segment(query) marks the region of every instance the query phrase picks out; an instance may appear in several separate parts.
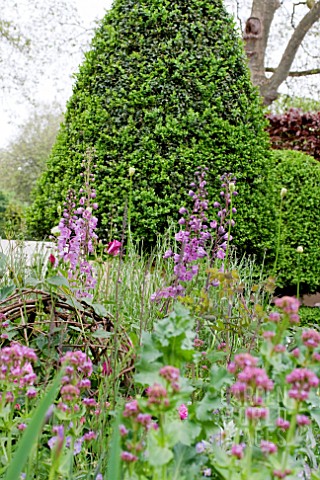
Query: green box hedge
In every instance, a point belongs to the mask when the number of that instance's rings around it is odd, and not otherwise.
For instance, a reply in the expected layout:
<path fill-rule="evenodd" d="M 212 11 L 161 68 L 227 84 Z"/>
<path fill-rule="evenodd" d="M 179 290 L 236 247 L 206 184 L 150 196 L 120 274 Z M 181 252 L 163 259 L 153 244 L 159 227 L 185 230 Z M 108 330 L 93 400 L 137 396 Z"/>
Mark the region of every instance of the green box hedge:
<path fill-rule="evenodd" d="M 58 221 L 57 211 L 70 187 L 77 189 L 81 183 L 81 163 L 88 149 L 93 148 L 95 153 L 97 194 L 100 235 L 101 239 L 120 238 L 129 190 L 128 167 L 136 168 L 133 183 L 132 233 L 135 239 L 144 239 L 144 246 L 152 247 L 157 233 L 165 231 L 171 219 L 178 219 L 178 208 L 186 201 L 185 191 L 199 165 L 208 165 L 210 172 L 210 193 L 219 192 L 219 175 L 231 171 L 238 179 L 239 199 L 236 232 L 236 242 L 241 251 L 261 251 L 264 236 L 268 234 L 268 220 L 260 212 L 259 192 L 264 188 L 264 176 L 269 164 L 268 137 L 264 130 L 266 124 L 258 94 L 251 84 L 242 44 L 235 30 L 233 21 L 226 12 L 220 0 L 117 0 L 96 32 L 92 45 L 78 74 L 72 96 L 68 103 L 65 120 L 48 162 L 48 166 L 38 185 L 33 206 L 29 213 L 28 222 L 30 235 L 39 239 L 45 236 Z M 262 223 L 257 230 L 257 216 Z"/>

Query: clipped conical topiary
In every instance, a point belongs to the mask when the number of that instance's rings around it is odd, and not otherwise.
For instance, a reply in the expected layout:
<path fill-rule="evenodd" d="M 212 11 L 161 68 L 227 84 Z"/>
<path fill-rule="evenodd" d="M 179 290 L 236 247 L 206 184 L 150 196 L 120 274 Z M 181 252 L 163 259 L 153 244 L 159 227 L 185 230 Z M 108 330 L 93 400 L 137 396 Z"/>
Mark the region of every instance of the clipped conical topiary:
<path fill-rule="evenodd" d="M 39 182 L 34 204 L 29 214 L 29 228 L 32 236 L 43 237 L 58 223 L 57 206 L 62 203 L 67 190 L 71 187 L 77 189 L 81 183 L 81 164 L 89 149 L 93 149 L 96 165 L 96 181 L 100 238 L 119 238 L 125 222 L 130 186 L 129 167 L 136 168 L 132 179 L 132 204 L 130 208 L 131 228 L 134 238 L 144 239 L 144 245 L 152 245 L 157 232 L 164 232 L 170 219 L 178 219 L 178 208 L 188 201 L 185 193 L 196 169 L 201 165 L 208 166 L 212 186 L 208 188 L 216 194 L 221 173 L 230 172 L 237 176 L 239 196 L 235 244 L 250 251 L 258 248 L 268 230 L 267 225 L 256 228 L 263 216 L 259 214 L 259 195 L 268 161 L 268 140 L 264 130 L 265 122 L 258 94 L 251 84 L 242 45 L 235 30 L 233 21 L 226 12 L 220 0 L 116 0 L 112 9 L 104 18 L 78 75 L 72 96 L 68 104 L 65 120 L 48 163 L 48 168 Z"/>

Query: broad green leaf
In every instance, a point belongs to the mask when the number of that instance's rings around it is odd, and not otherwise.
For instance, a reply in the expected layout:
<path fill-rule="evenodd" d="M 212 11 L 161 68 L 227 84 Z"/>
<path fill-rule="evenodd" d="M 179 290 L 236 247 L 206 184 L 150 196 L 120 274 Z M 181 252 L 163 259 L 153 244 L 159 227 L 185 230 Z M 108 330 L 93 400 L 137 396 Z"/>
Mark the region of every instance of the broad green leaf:
<path fill-rule="evenodd" d="M 69 282 L 68 281 L 64 276 L 60 275 L 56 275 L 46 279 L 47 283 L 49 283 L 49 285 L 65 287 L 70 288 Z"/>
<path fill-rule="evenodd" d="M 168 464 L 171 461 L 173 457 L 173 453 L 169 448 L 165 447 L 161 447 L 157 445 L 153 445 L 148 451 L 148 460 L 151 466 L 158 467 Z"/>
<path fill-rule="evenodd" d="M 16 287 L 13 283 L 12 285 L 6 286 L 1 288 L 0 291 L 0 301 L 2 301 L 9 297 L 14 291 L 16 288 Z"/>

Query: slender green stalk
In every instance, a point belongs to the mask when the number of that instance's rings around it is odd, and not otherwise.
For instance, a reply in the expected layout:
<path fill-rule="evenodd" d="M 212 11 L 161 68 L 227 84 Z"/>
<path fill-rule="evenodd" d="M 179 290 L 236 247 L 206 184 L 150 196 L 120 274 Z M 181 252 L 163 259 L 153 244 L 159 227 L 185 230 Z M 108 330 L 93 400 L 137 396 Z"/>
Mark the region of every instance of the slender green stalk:
<path fill-rule="evenodd" d="M 281 191 L 280 196 L 280 200 L 279 217 L 278 226 L 277 237 L 277 241 L 276 256 L 273 268 L 273 272 L 274 276 L 276 275 L 276 271 L 278 260 L 280 249 L 281 234 L 282 220 L 282 218 L 283 200 L 287 192 L 287 190 L 283 188 Z"/>

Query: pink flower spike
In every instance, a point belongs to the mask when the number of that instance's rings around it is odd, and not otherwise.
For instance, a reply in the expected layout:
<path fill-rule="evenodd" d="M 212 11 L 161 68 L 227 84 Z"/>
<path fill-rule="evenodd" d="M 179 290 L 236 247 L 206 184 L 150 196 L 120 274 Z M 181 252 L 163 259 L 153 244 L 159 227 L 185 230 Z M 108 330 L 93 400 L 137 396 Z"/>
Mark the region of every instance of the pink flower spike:
<path fill-rule="evenodd" d="M 107 251 L 108 254 L 114 256 L 118 255 L 120 251 L 122 245 L 121 242 L 117 241 L 118 240 L 114 240 L 108 244 Z"/>

